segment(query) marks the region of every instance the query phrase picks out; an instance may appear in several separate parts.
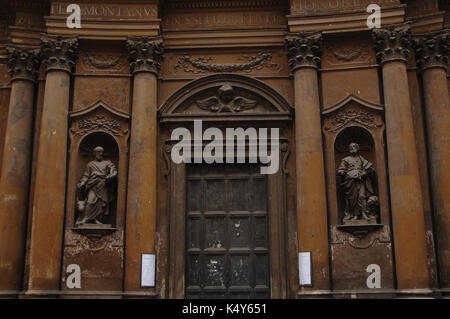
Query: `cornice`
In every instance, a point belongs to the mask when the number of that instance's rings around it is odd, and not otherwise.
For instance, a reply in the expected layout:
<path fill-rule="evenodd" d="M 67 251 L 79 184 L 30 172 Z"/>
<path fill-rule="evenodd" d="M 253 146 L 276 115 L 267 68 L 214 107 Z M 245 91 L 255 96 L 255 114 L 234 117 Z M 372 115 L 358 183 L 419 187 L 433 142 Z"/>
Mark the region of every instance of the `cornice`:
<path fill-rule="evenodd" d="M 211 9 L 218 8 L 222 9 L 229 8 L 244 8 L 267 7 L 284 7 L 288 8 L 288 1 L 270 0 L 261 0 L 239 1 L 221 1 L 215 0 L 211 1 L 207 0 L 172 0 L 168 1 L 163 1 L 163 8 L 168 9 L 193 9 L 206 8 Z"/>

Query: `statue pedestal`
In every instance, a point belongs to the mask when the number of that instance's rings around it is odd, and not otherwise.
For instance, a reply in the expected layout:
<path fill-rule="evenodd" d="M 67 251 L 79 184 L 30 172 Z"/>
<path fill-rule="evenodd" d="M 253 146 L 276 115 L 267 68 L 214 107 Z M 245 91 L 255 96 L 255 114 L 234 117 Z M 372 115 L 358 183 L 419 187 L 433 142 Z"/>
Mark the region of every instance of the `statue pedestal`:
<path fill-rule="evenodd" d="M 336 227 L 338 230 L 350 233 L 354 236 L 360 239 L 366 237 L 368 233 L 375 231 L 383 227 L 385 225 L 381 224 L 377 224 L 376 221 L 360 220 L 349 220 L 351 221 L 346 221 L 344 225 L 340 225 Z"/>
<path fill-rule="evenodd" d="M 74 227 L 72 229 L 73 231 L 81 234 L 88 237 L 91 240 L 97 240 L 104 236 L 112 233 L 118 229 L 114 228 L 113 228 L 111 224 L 81 224 Z"/>

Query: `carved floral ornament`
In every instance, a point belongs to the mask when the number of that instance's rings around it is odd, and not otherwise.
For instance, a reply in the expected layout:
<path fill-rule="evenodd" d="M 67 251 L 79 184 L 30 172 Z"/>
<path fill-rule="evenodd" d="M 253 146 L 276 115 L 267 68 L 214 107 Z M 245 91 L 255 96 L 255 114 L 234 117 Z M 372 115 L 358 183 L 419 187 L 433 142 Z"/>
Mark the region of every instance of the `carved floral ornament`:
<path fill-rule="evenodd" d="M 95 102 L 95 104 L 88 108 L 80 111 L 73 112 L 69 115 L 75 124 L 71 129 L 71 133 L 77 136 L 84 136 L 90 133 L 102 131 L 109 133 L 114 136 L 123 136 L 128 133 L 128 129 L 122 129 L 122 123 L 115 117 L 122 118 L 127 121 L 130 119 L 128 115 L 109 106 L 101 101 Z M 103 109 L 99 115 L 97 112 L 93 114 L 95 110 L 100 108 Z M 94 114 L 90 116 L 85 115 Z"/>
<path fill-rule="evenodd" d="M 376 52 L 377 59 L 382 63 L 399 60 L 402 61 L 407 61 L 409 53 L 409 48 L 411 37 L 411 33 L 409 24 L 403 24 L 401 25 L 394 25 L 387 27 L 383 29 L 373 29 L 372 36 L 374 41 L 374 45 Z"/>
<path fill-rule="evenodd" d="M 73 37 L 69 38 L 58 36 L 45 35 L 41 39 L 41 52 L 43 59 L 48 71 L 52 70 L 63 71 L 70 73 L 72 72 L 75 66 L 75 61 L 77 60 L 78 44 L 78 39 Z"/>
<path fill-rule="evenodd" d="M 88 119 L 82 119 L 77 122 L 76 129 L 72 129 L 72 132 L 76 135 L 82 136 L 94 131 L 102 130 L 110 133 L 116 136 L 122 136 L 121 128 L 121 124 L 117 120 L 101 115 L 96 115 L 95 117 Z"/>
<path fill-rule="evenodd" d="M 319 33 L 309 33 L 304 32 L 294 35 L 289 35 L 285 41 L 289 63 L 290 67 L 294 70 L 301 67 L 310 67 L 319 68 L 321 60 L 320 56 L 322 52 L 321 53 L 322 35 Z"/>
<path fill-rule="evenodd" d="M 383 126 L 382 124 L 377 122 L 377 118 L 374 112 L 381 112 L 384 108 L 380 105 L 365 101 L 350 94 L 345 98 L 334 105 L 325 109 L 322 114 L 328 118 L 327 124 L 324 127 L 325 130 L 331 132 L 336 132 L 350 124 L 356 124 L 370 130 L 371 129 L 375 129 Z M 346 106 L 353 105 L 350 107 Z"/>
<path fill-rule="evenodd" d="M 341 111 L 332 116 L 330 120 L 330 125 L 326 126 L 325 129 L 331 132 L 335 132 L 339 130 L 343 127 L 350 123 L 355 123 L 363 126 L 369 129 L 380 127 L 380 125 L 375 122 L 375 118 L 373 114 L 365 111 L 361 109 L 350 109 L 343 111 Z"/>
<path fill-rule="evenodd" d="M 131 71 L 133 74 L 139 72 L 152 72 L 158 74 L 161 67 L 161 63 L 163 58 L 163 44 L 161 40 L 156 38 L 144 37 L 135 37 L 127 39 L 127 46 L 130 52 L 129 59 Z"/>
<path fill-rule="evenodd" d="M 415 48 L 416 56 L 418 64 L 422 70 L 435 67 L 442 68 L 447 68 L 449 62 L 450 44 L 450 28 L 442 31 L 418 36 L 414 39 L 413 43 Z"/>
<path fill-rule="evenodd" d="M 227 63 L 223 64 L 213 63 L 208 63 L 214 58 L 210 57 L 193 57 L 186 55 L 181 56 L 174 68 L 174 70 L 181 69 L 185 72 L 190 72 L 195 74 L 211 72 L 212 73 L 218 73 L 225 72 L 229 73 L 236 72 L 244 72 L 249 73 L 254 70 L 260 70 L 266 67 L 280 71 L 281 68 L 278 64 L 271 62 L 272 58 L 272 53 L 265 52 L 261 52 L 255 55 L 243 55 L 238 57 L 238 60 L 245 61 L 244 63 Z"/>

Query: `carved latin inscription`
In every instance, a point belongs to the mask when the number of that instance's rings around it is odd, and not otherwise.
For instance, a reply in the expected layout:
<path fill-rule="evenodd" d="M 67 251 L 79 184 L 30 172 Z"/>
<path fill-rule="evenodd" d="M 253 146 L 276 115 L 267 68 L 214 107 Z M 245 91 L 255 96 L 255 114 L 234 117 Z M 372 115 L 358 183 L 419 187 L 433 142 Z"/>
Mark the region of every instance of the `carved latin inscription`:
<path fill-rule="evenodd" d="M 162 22 L 165 29 L 178 29 L 182 27 L 193 28 L 219 27 L 234 26 L 264 26 L 269 25 L 271 26 L 286 25 L 286 18 L 284 13 L 280 11 L 281 12 L 226 12 L 207 14 L 185 14 L 187 13 L 179 14 L 173 13 L 163 18 Z"/>
<path fill-rule="evenodd" d="M 95 18 L 99 17 L 106 18 L 135 19 L 142 19 L 157 18 L 157 4 L 149 5 L 133 5 L 133 7 L 124 5 L 100 3 L 102 4 L 80 3 L 81 13 L 81 17 Z M 51 9 L 51 16 L 67 16 L 66 8 L 71 3 L 53 3 Z"/>
<path fill-rule="evenodd" d="M 400 0 L 295 0 L 291 2 L 291 7 L 292 13 L 308 15 L 308 14 L 312 14 L 325 12 L 349 11 L 354 10 L 365 10 L 369 4 L 377 4 L 382 7 L 394 6 L 400 4 Z"/>

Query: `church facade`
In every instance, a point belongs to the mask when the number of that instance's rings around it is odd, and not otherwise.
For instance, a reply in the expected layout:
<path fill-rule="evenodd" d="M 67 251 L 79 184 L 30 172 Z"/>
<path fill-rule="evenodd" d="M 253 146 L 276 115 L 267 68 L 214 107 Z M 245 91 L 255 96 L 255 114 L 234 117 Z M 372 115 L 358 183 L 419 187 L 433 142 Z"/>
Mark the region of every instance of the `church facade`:
<path fill-rule="evenodd" d="M 0 298 L 290 298 L 359 298 L 448 297 L 450 293 L 450 99 L 449 43 L 450 2 L 446 0 L 255 0 L 241 1 L 165 0 L 46 0 L 3 0 L 0 18 Z"/>

